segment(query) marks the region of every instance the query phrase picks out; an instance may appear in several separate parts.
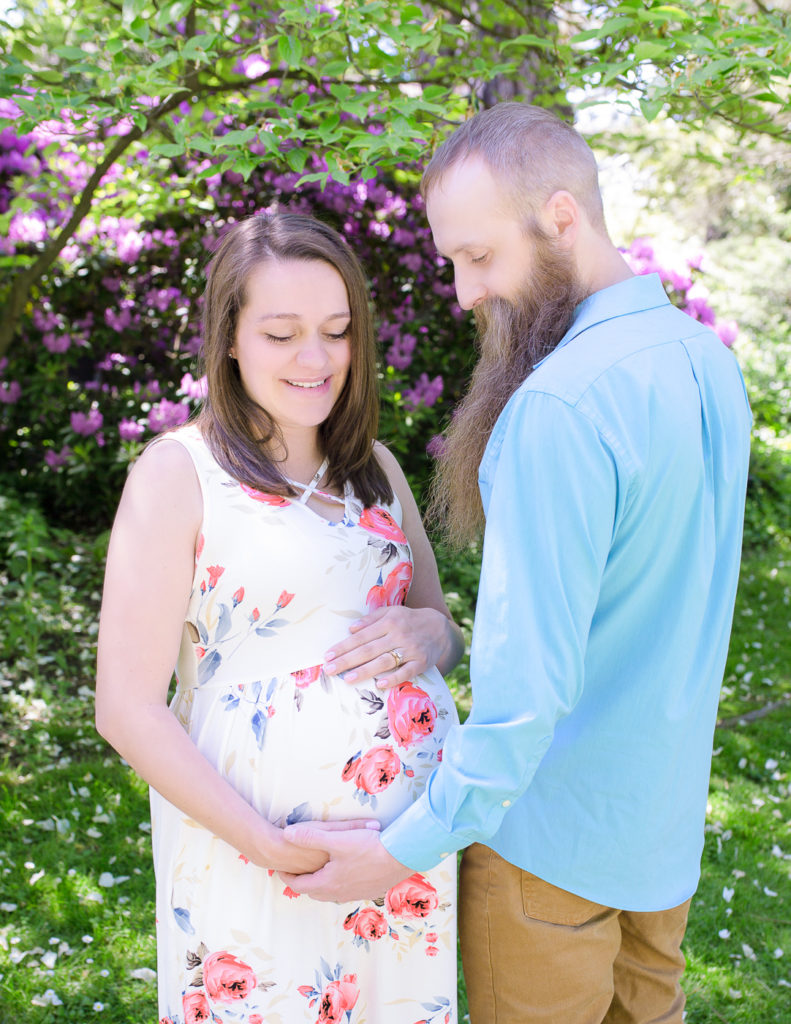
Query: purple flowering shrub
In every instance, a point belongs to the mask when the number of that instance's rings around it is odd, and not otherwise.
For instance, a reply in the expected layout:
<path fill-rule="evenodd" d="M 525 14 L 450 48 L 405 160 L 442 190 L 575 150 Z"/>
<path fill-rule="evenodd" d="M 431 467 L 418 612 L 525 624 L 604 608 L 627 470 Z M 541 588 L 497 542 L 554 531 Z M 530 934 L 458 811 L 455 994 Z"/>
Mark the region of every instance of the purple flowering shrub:
<path fill-rule="evenodd" d="M 631 269 L 638 274 L 658 273 L 670 300 L 690 316 L 713 329 L 725 345 L 731 347 L 738 334 L 738 327 L 735 321 L 718 319 L 710 303 L 710 294 L 702 279 L 704 273 L 705 257 L 701 254 L 686 260 L 682 266 L 666 265 L 659 259 L 650 240 L 645 238 L 636 238 L 629 248 L 621 251 Z"/>
<path fill-rule="evenodd" d="M 405 171 L 398 182 L 380 177 L 343 185 L 331 180 L 323 191 L 315 181 L 296 187 L 299 173 L 261 163 L 246 182 L 234 171 L 219 172 L 209 159 L 156 160 L 141 149 L 132 152 L 126 167 L 112 169 L 105 183 L 111 197 L 100 201 L 38 286 L 18 337 L 0 363 L 0 472 L 14 489 L 35 497 L 52 519 L 74 527 L 109 525 L 129 462 L 153 435 L 184 422 L 200 402 L 205 386 L 197 368 L 204 268 L 222 232 L 236 219 L 277 207 L 313 214 L 338 229 L 356 251 L 368 273 L 377 314 L 382 387 L 381 438 L 395 450 L 418 490 L 431 470 L 425 451 L 437 451 L 439 430 L 463 392 L 474 356 L 472 323 L 456 302 L 450 268 L 436 254 L 413 175 Z M 0 216 L 8 227 L 0 243 L 0 283 L 19 261 L 30 257 L 65 218 L 68 205 L 85 170 L 66 137 L 54 148 L 52 126 L 47 136 L 18 137 L 9 126 L 0 131 Z M 735 326 L 717 324 L 698 282 L 700 269 L 690 264 L 681 273 L 660 268 L 647 241 L 637 240 L 626 255 L 638 272 L 659 271 L 673 299 L 695 317 L 716 327 L 727 345 L 733 340 Z M 23 212 L 13 206 L 16 181 L 35 178 L 44 165 L 63 179 L 64 193 L 32 193 L 38 205 Z M 140 181 L 154 174 L 169 206 L 147 204 L 144 214 L 136 211 Z M 231 117 L 223 117 L 213 128 L 218 135 L 233 129 Z"/>
<path fill-rule="evenodd" d="M 262 164 L 246 182 L 235 172 L 216 173 L 204 158 L 169 164 L 171 194 L 184 196 L 184 182 L 189 182 L 189 196 L 148 217 L 108 214 L 101 208 L 84 223 L 39 287 L 19 335 L 0 364 L 0 445 L 4 470 L 16 488 L 35 495 L 54 518 L 72 525 L 108 523 L 120 492 L 127 463 L 153 435 L 185 421 L 198 404 L 205 388 L 197 367 L 204 268 L 219 237 L 229 224 L 250 214 L 277 207 L 313 214 L 340 230 L 359 255 L 369 275 L 378 318 L 383 401 L 381 434 L 417 472 L 423 471 L 425 445 L 436 430 L 437 409 L 457 397 L 463 385 L 472 336 L 456 303 L 447 268 L 440 267 L 414 184 L 398 185 L 379 178 L 347 185 L 307 183 L 296 189 L 297 174 Z M 44 194 L 31 215 L 13 214 L 2 244 L 6 262 L 34 254 L 43 239 L 63 221 L 66 191 L 60 201 Z M 0 135 L 0 204 L 8 211 L 16 176 L 34 176 L 53 153 L 32 136 L 19 138 L 7 127 Z M 119 171 L 111 183 L 128 210 L 134 207 L 134 193 Z M 65 147 L 53 157 L 76 173 Z M 145 167 L 145 152 L 139 151 L 134 162 Z M 226 117 L 218 130 L 229 130 L 232 121 Z"/>

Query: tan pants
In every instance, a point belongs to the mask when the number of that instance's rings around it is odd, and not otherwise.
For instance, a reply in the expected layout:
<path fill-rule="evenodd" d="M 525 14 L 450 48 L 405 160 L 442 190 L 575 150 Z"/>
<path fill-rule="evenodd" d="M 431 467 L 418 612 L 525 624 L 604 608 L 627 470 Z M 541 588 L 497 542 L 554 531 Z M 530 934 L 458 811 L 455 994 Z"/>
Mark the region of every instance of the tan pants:
<path fill-rule="evenodd" d="M 685 998 L 679 983 L 686 963 L 679 947 L 684 935 L 690 901 L 670 910 L 647 913 L 620 911 L 580 898 L 512 865 L 487 847 L 476 843 L 464 852 L 461 869 L 460 928 L 463 967 L 468 991 L 471 1024 L 681 1024 Z"/>

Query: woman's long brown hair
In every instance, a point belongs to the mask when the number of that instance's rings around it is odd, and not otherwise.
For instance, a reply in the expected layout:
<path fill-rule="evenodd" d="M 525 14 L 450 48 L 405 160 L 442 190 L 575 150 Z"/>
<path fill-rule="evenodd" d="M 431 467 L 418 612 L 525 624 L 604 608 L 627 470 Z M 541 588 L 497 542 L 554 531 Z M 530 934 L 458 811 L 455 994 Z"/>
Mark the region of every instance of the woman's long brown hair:
<path fill-rule="evenodd" d="M 215 459 L 234 478 L 265 493 L 294 497 L 295 491 L 285 478 L 271 453 L 285 444 L 276 421 L 245 392 L 235 359 L 230 358 L 249 275 L 257 266 L 271 262 L 323 262 L 333 267 L 344 280 L 350 304 L 350 367 L 344 387 L 326 421 L 319 426 L 319 445 L 329 459 L 328 484 L 341 489 L 348 480 L 358 498 L 367 505 L 394 500 L 391 486 L 372 448 L 378 425 L 378 397 L 373 325 L 365 276 L 357 258 L 343 238 L 322 222 L 301 214 L 281 213 L 258 215 L 239 222 L 225 234 L 208 268 L 208 284 L 204 295 L 202 355 L 209 391 L 196 421 Z"/>

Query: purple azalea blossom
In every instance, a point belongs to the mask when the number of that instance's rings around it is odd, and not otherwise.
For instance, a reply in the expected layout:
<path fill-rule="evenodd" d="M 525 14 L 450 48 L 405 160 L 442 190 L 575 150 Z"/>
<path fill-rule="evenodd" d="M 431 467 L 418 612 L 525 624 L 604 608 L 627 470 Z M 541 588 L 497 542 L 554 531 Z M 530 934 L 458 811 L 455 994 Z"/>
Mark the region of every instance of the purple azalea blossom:
<path fill-rule="evenodd" d="M 144 425 L 128 418 L 124 418 L 119 422 L 118 429 L 121 439 L 127 441 L 137 441 L 141 437 L 145 430 Z"/>
<path fill-rule="evenodd" d="M 45 217 L 40 211 L 34 210 L 26 213 L 16 213 L 12 218 L 8 230 L 8 236 L 11 240 L 19 242 L 34 243 L 42 242 L 47 236 L 47 229 Z"/>
<path fill-rule="evenodd" d="M 180 387 L 177 393 L 191 399 L 196 400 L 205 398 L 207 393 L 207 377 L 205 375 L 196 381 L 193 377 L 191 373 L 187 372 L 182 376 Z"/>
<path fill-rule="evenodd" d="M 413 387 L 404 391 L 403 395 L 408 408 L 414 409 L 421 404 L 429 407 L 434 405 L 442 393 L 444 384 L 441 376 L 437 375 L 431 380 L 426 372 L 420 374 Z"/>
<path fill-rule="evenodd" d="M 48 450 L 44 456 L 44 462 L 52 469 L 56 471 L 60 469 L 68 460 L 72 453 L 72 449 L 67 446 L 63 446 L 58 454 L 52 449 Z"/>
<path fill-rule="evenodd" d="M 720 339 L 727 347 L 731 347 L 739 332 L 738 324 L 733 320 L 724 320 L 718 322 L 715 329 Z"/>
<path fill-rule="evenodd" d="M 399 370 L 404 370 L 411 364 L 415 348 L 417 344 L 417 340 L 415 336 L 410 334 L 404 334 L 396 337 L 387 352 L 386 357 L 388 364 Z"/>
<path fill-rule="evenodd" d="M 71 344 L 71 340 L 69 336 L 65 334 L 57 335 L 51 332 L 47 332 L 42 338 L 42 342 L 49 352 L 59 354 L 67 351 Z"/>
<path fill-rule="evenodd" d="M 20 382 L 15 379 L 10 381 L 0 381 L 0 403 L 11 405 L 16 403 L 20 398 L 22 390 Z"/>
<path fill-rule="evenodd" d="M 190 407 L 185 403 L 176 403 L 163 399 L 152 407 L 148 417 L 148 426 L 153 432 L 158 433 L 179 425 L 186 421 L 190 413 Z"/>
<path fill-rule="evenodd" d="M 92 408 L 87 414 L 79 411 L 70 413 L 70 422 L 72 430 L 76 433 L 82 436 L 90 436 L 96 433 L 101 427 L 103 423 L 103 416 L 98 409 Z"/>

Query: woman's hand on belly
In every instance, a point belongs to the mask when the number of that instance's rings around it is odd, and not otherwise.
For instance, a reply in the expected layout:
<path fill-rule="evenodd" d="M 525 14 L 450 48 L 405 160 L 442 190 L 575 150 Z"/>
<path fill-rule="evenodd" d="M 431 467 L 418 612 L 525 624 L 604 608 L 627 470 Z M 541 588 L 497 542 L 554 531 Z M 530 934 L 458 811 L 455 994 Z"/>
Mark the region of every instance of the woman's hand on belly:
<path fill-rule="evenodd" d="M 349 626 L 350 636 L 338 642 L 325 655 L 325 671 L 330 674 L 342 674 L 346 682 L 357 683 L 376 677 L 379 688 L 389 688 L 413 679 L 434 665 L 446 670 L 458 661 L 458 627 L 443 613 L 433 608 L 414 608 L 399 605 L 379 608 Z"/>

